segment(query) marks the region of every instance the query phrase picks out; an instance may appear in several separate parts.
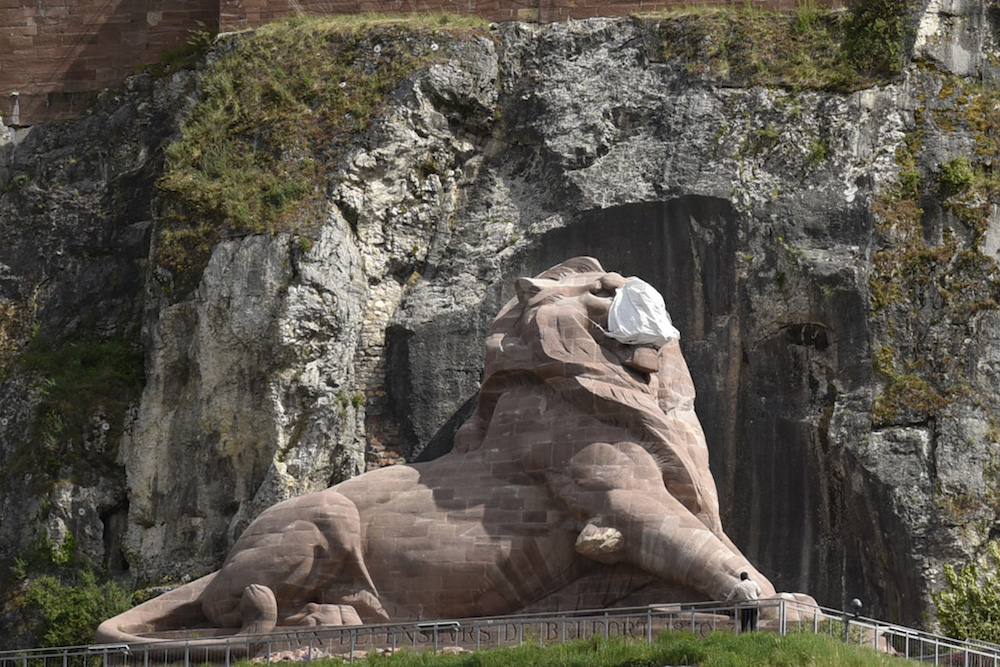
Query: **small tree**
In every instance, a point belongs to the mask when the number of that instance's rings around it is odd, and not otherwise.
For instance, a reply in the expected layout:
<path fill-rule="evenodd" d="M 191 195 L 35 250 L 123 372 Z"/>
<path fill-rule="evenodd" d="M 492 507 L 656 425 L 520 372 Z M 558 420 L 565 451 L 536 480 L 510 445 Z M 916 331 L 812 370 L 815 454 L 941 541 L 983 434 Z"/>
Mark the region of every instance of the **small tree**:
<path fill-rule="evenodd" d="M 989 542 L 986 556 L 964 565 L 958 572 L 950 563 L 943 567 L 948 589 L 932 595 L 937 610 L 937 617 L 943 631 L 949 636 L 959 639 L 976 639 L 1000 644 L 1000 559 L 1000 545 L 996 542 Z"/>

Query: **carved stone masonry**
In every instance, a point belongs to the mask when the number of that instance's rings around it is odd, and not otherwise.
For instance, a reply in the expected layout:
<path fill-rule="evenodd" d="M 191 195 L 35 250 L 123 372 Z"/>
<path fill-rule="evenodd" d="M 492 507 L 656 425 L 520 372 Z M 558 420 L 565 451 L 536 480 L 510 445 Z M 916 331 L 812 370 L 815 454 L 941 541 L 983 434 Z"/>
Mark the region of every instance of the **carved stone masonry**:
<path fill-rule="evenodd" d="M 97 641 L 118 642 L 185 628 L 258 634 L 280 626 L 329 625 L 506 614 L 523 611 L 589 608 L 613 605 L 725 599 L 744 570 L 760 585 L 764 597 L 776 595 L 771 583 L 757 572 L 723 532 L 704 434 L 694 411 L 694 386 L 676 338 L 659 347 L 624 345 L 606 334 L 610 304 L 624 277 L 604 271 L 596 259 L 571 259 L 531 279 L 518 279 L 515 297 L 501 310 L 488 332 L 484 378 L 476 411 L 457 433 L 453 451 L 435 461 L 377 469 L 322 491 L 284 501 L 263 512 L 239 538 L 220 570 L 103 622 Z"/>

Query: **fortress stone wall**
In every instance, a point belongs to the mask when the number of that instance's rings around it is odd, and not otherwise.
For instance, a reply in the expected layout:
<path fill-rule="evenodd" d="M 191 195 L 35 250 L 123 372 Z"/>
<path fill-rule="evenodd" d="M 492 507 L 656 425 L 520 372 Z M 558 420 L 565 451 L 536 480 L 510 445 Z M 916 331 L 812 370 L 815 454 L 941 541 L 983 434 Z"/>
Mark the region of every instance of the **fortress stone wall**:
<path fill-rule="evenodd" d="M 0 112 L 6 125 L 29 125 L 44 121 L 72 117 L 84 109 L 96 91 L 118 84 L 139 66 L 156 61 L 167 51 L 185 43 L 189 30 L 199 28 L 198 20 L 214 28 L 219 26 L 218 0 L 62 0 L 0 0 Z"/>
<path fill-rule="evenodd" d="M 184 45 L 191 31 L 201 28 L 199 21 L 211 30 L 230 31 L 252 28 L 295 13 L 320 14 L 375 12 L 444 12 L 479 15 L 493 21 L 513 20 L 547 22 L 602 16 L 622 16 L 630 13 L 691 4 L 689 0 L 235 0 L 0 0 L 0 113 L 7 126 L 23 126 L 75 116 L 83 110 L 98 90 L 115 86 L 141 66 L 158 61 L 166 52 Z M 796 0 L 754 0 L 755 4 L 784 9 L 794 8 Z M 744 4 L 744 0 L 706 0 L 706 4 Z M 821 0 L 819 4 L 840 5 L 839 0 Z"/>

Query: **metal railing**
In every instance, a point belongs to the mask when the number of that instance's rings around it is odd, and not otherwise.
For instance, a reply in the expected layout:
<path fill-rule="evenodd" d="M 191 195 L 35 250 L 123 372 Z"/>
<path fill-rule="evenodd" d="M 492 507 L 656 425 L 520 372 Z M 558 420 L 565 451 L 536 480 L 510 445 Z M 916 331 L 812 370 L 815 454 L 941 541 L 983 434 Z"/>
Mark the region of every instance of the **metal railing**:
<path fill-rule="evenodd" d="M 370 650 L 393 651 L 406 646 L 414 650 L 457 651 L 516 646 L 528 643 L 546 645 L 593 637 L 623 637 L 651 643 L 660 632 L 687 631 L 703 636 L 713 632 L 740 632 L 739 605 L 716 603 L 697 603 L 476 618 L 340 627 L 288 628 L 260 635 L 207 635 L 203 636 L 165 637 L 127 644 L 109 644 L 0 652 L 0 667 L 156 667 L 160 665 L 202 665 L 208 663 L 230 666 L 238 660 L 248 659 L 265 664 L 281 661 L 305 662 L 326 657 L 339 657 L 351 663 Z M 836 610 L 784 599 L 758 600 L 760 631 L 781 634 L 805 632 L 827 634 L 841 640 L 935 665 L 975 667 L 1000 667 L 1000 647 L 980 642 L 961 641 Z"/>

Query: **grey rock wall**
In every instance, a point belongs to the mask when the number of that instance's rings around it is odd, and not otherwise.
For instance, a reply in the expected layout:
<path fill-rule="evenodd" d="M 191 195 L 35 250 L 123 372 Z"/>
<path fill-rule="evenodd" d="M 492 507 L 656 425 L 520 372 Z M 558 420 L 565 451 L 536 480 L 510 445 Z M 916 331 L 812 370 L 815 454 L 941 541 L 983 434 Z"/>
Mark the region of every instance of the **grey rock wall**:
<path fill-rule="evenodd" d="M 151 193 L 162 162 L 161 148 L 176 129 L 181 112 L 195 88 L 194 76 L 180 74 L 157 81 L 146 75 L 133 77 L 121 90 L 104 92 L 92 111 L 74 122 L 13 129 L 0 140 L 0 315 L 0 510 L 0 560 L 8 564 L 38 539 L 58 545 L 72 532 L 80 564 L 121 569 L 127 565 L 121 553 L 120 536 L 128 512 L 124 470 L 116 461 L 117 442 L 130 427 L 134 409 L 111 418 L 107 406 L 94 401 L 82 432 L 45 443 L 40 409 L 49 390 L 38 375 L 24 372 L 16 358 L 31 339 L 45 339 L 58 346 L 82 339 L 111 339 L 142 353 L 143 293 L 152 228 Z M 80 443 L 76 450 L 66 445 L 69 437 Z"/>
<path fill-rule="evenodd" d="M 472 323 L 482 329 L 518 275 L 532 274 L 570 255 L 593 254 L 609 268 L 642 276 L 664 292 L 699 390 L 698 408 L 707 433 L 728 532 L 782 589 L 808 591 L 832 606 L 858 595 L 877 616 L 923 623 L 944 562 L 968 560 L 994 531 L 989 458 L 998 446 L 986 432 L 997 402 L 990 381 L 971 380 L 970 393 L 934 414 L 915 413 L 881 424 L 871 413 L 887 386 L 872 357 L 886 346 L 911 344 L 874 319 L 870 287 L 874 256 L 885 247 L 878 202 L 897 182 L 902 169 L 897 151 L 917 130 L 924 134 L 920 168 L 930 182 L 973 138 L 921 122 L 927 85 L 942 85 L 954 63 L 916 55 L 946 71 L 848 95 L 706 85 L 686 78 L 676 63 L 656 63 L 641 25 L 627 21 L 594 21 L 542 27 L 511 24 L 500 27 L 500 117 L 484 149 L 480 180 L 470 186 L 453 222 L 451 253 L 408 294 L 393 324 L 392 368 L 403 377 L 390 395 L 403 417 L 410 448 L 445 443 L 455 425 L 444 420 L 474 395 L 470 382 L 480 355 L 463 355 Z M 940 349 L 963 349 L 977 367 L 995 312 L 980 311 L 967 322 L 976 335 L 935 328 L 903 335 Z M 978 29 L 979 14 L 949 22 L 949 30 L 977 34 L 976 57 L 986 58 L 996 36 Z M 470 264 L 479 270 L 481 299 L 452 312 L 469 290 Z M 815 161 L 808 151 L 817 140 L 826 146 L 825 158 Z M 908 304 L 929 321 L 933 305 Z M 448 313 L 429 315 L 444 293 Z M 777 139 L 760 143 L 764 128 L 776 130 Z M 994 277 L 977 276 L 995 294 Z M 991 250 L 973 244 L 967 247 L 979 255 Z M 953 34 L 945 30 L 937 44 L 946 44 Z M 953 512 L 956 497 L 968 506 Z"/>
<path fill-rule="evenodd" d="M 196 289 L 184 299 L 170 298 L 148 267 L 160 155 L 196 92 L 196 77 L 133 81 L 132 88 L 76 123 L 40 128 L 2 147 L 0 286 L 8 340 L 27 340 L 31 322 L 58 333 L 85 326 L 127 337 L 145 352 L 146 385 L 129 416 L 112 472 L 38 493 L 24 476 L 7 476 L 0 488 L 0 557 L 9 559 L 40 530 L 57 543 L 68 529 L 85 543 L 82 558 L 98 566 L 127 569 L 143 583 L 194 576 L 216 568 L 241 529 L 266 506 L 382 464 L 441 455 L 479 389 L 484 331 L 519 278 L 581 253 L 596 256 L 607 269 L 645 278 L 664 294 L 694 378 L 728 534 L 780 589 L 807 591 L 829 606 L 860 596 L 870 615 L 921 624 L 944 563 L 966 561 L 996 534 L 995 478 L 1000 342 L 996 307 L 952 312 L 939 291 L 921 283 L 915 297 L 878 308 L 872 293 L 895 241 L 884 203 L 906 167 L 916 169 L 921 180 L 922 237 L 931 249 L 957 244 L 980 264 L 975 290 L 1000 298 L 995 275 L 1000 216 L 986 204 L 982 235 L 972 234 L 933 187 L 943 165 L 976 145 L 971 128 L 940 123 L 939 112 L 963 103 L 941 94 L 959 75 L 990 79 L 996 41 L 993 16 L 981 3 L 932 3 L 921 21 L 913 64 L 899 82 L 850 94 L 733 85 L 690 75 L 681 62 L 660 60 L 655 29 L 635 19 L 575 21 L 544 26 L 510 23 L 457 47 L 451 58 L 407 81 L 386 114 L 341 163 L 315 238 L 309 244 L 281 235 L 232 238 L 217 245 Z M 25 449 L 38 382 L 13 368 L 0 376 L 0 466 L 9 471 Z M 878 366 L 888 354 L 901 375 L 933 358 L 933 381 L 961 389 L 930 410 L 904 407 L 886 418 L 877 409 L 892 381 Z M 901 164 L 900 151 L 920 136 L 915 168 Z M 943 286 L 960 269 L 954 260 L 926 283 Z"/>

